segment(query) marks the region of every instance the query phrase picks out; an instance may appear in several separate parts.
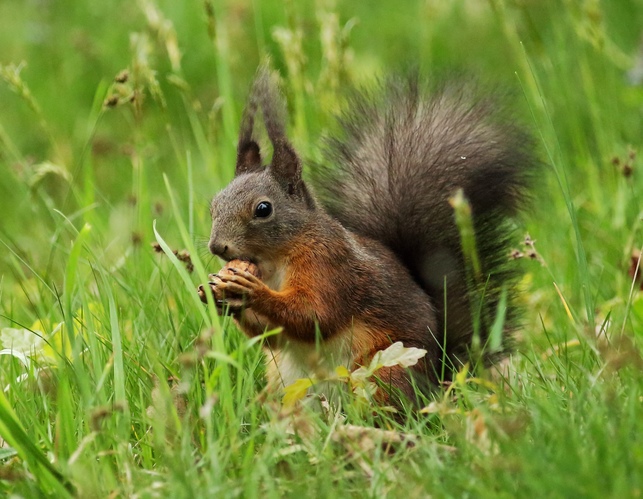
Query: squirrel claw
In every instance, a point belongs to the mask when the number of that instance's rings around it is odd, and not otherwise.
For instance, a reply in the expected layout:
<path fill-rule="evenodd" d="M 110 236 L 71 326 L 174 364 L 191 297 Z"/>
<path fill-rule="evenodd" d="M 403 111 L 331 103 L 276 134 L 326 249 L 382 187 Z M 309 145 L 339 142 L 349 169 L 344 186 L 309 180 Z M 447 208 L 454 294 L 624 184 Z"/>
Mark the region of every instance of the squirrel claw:
<path fill-rule="evenodd" d="M 199 297 L 202 302 L 207 304 L 207 297 L 204 286 L 203 285 L 199 285 L 197 289 L 197 293 Z"/>

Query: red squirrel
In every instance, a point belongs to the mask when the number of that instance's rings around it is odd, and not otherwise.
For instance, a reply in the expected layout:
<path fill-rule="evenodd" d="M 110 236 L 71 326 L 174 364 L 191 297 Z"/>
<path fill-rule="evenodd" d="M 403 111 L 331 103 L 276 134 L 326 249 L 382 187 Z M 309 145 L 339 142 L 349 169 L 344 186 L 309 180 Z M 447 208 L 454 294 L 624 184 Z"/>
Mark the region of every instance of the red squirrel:
<path fill-rule="evenodd" d="M 429 93 L 418 75 L 389 78 L 378 91 L 355 93 L 347 110 L 339 119 L 340 132 L 325 141 L 325 165 L 310 164 L 315 192 L 302 177 L 302 161 L 286 136 L 285 105 L 271 71 L 262 68 L 255 81 L 243 116 L 238 144 L 235 177 L 211 202 L 212 229 L 208 249 L 229 263 L 223 272 L 211 276 L 210 288 L 220 309 L 230 313 L 242 331 L 252 338 L 279 327 L 282 332 L 265 340 L 269 384 L 280 387 L 340 365 L 350 368 L 367 365 L 374 354 L 396 342 L 428 351 L 412 368 L 386 367 L 376 373 L 382 385 L 375 397 L 382 403 L 417 399 L 419 393 L 432 388 L 467 362 L 474 336 L 484 347 L 501 301 L 507 304 L 503 330 L 508 334 L 515 326 L 516 267 L 510 264 L 508 243 L 514 216 L 518 214 L 537 164 L 532 141 L 492 96 L 480 97 L 470 84 L 446 83 Z M 450 197 L 460 188 L 470 204 L 481 277 L 477 281 L 470 278 Z M 274 152 L 268 165 L 254 134 L 255 115 L 260 111 Z"/>

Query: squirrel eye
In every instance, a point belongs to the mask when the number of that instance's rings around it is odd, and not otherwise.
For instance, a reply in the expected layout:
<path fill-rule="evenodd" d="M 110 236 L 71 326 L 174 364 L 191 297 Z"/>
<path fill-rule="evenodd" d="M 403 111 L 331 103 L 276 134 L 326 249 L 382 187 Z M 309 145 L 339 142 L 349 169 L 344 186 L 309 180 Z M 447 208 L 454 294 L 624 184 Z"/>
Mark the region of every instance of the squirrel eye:
<path fill-rule="evenodd" d="M 272 213 L 273 209 L 271 203 L 266 201 L 261 201 L 263 202 L 258 203 L 255 209 L 254 214 L 254 218 L 264 218 L 269 217 Z"/>

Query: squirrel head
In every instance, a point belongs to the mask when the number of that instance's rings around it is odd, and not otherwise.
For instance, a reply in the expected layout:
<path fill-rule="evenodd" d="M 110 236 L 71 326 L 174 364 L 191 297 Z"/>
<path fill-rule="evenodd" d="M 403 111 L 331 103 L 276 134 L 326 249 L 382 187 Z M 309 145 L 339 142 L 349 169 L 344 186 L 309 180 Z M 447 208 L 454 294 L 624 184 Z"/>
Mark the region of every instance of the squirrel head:
<path fill-rule="evenodd" d="M 260 70 L 243 118 L 237 151 L 235 177 L 229 185 L 215 196 L 211 204 L 212 226 L 209 248 L 212 253 L 226 260 L 243 259 L 251 261 L 259 265 L 274 262 L 287 253 L 293 239 L 316 211 L 316 204 L 302 178 L 302 163 L 286 136 L 284 122 L 281 118 L 282 101 L 270 74 L 267 70 Z M 254 116 L 260 104 L 263 114 L 265 126 L 274 149 L 271 164 L 263 165 L 259 144 L 252 138 Z"/>

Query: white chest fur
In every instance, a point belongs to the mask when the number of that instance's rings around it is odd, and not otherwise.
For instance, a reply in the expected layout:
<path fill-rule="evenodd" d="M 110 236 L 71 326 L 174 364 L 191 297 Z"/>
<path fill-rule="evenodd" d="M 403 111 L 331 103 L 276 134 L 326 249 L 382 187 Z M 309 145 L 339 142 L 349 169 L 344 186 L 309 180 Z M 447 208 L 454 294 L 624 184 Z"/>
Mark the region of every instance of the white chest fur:
<path fill-rule="evenodd" d="M 349 349 L 335 341 L 330 345 L 326 344 L 322 346 L 290 342 L 277 350 L 265 348 L 267 364 L 267 371 L 268 385 L 272 391 L 279 393 L 282 389 L 291 385 L 299 379 L 311 379 L 316 382 L 309 390 L 309 392 L 323 395 L 325 399 L 331 401 L 336 400 L 337 394 L 346 387 L 338 381 L 322 381 L 332 376 L 336 367 L 343 366 L 350 369 L 352 364 L 352 356 Z"/>
<path fill-rule="evenodd" d="M 263 282 L 271 289 L 276 291 L 280 291 L 284 284 L 286 273 L 286 265 L 284 264 L 277 265 L 270 262 L 261 262 L 259 265 L 259 269 L 261 273 Z"/>
<path fill-rule="evenodd" d="M 277 347 L 266 347 L 265 352 L 267 359 L 267 371 L 269 385 L 276 389 L 288 386 L 299 379 L 325 379 L 332 375 L 338 366 L 342 366 L 350 370 L 354 368 L 354 362 L 370 349 L 371 342 L 369 330 L 361 325 L 356 324 L 348 329 L 337 334 L 334 338 L 314 344 L 291 341 Z M 328 395 L 321 386 L 314 391 L 321 391 Z"/>

